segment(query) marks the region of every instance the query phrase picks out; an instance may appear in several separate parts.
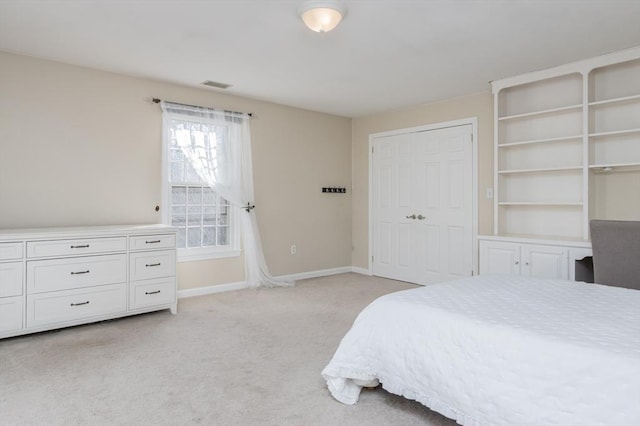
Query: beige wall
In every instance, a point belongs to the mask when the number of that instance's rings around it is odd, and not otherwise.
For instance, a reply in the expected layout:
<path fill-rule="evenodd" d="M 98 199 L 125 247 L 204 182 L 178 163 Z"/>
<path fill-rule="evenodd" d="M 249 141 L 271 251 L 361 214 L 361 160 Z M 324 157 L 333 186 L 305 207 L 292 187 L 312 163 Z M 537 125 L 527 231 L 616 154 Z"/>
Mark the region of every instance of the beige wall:
<path fill-rule="evenodd" d="M 181 262 L 177 263 L 177 273 L 179 280 L 179 288 L 182 290 L 191 289 L 206 286 L 244 282 L 244 269 L 243 256 L 241 256 L 222 259 L 197 261 Z"/>
<path fill-rule="evenodd" d="M 1 228 L 107 224 L 158 223 L 162 217 L 154 210 L 161 202 L 161 115 L 159 106 L 149 101 L 153 97 L 187 103 L 254 113 L 251 123 L 257 214 L 267 261 L 273 273 L 279 275 L 341 267 L 351 265 L 351 194 L 337 195 L 321 194 L 321 187 L 331 185 L 351 186 L 351 119 L 312 112 L 230 95 L 207 89 L 192 88 L 145 79 L 125 76 L 0 52 L 0 224 Z M 241 258 L 182 263 L 179 267 L 179 288 L 186 288 L 244 280 Z M 297 244 L 298 254 L 290 255 L 290 244 Z"/>
<path fill-rule="evenodd" d="M 485 189 L 493 186 L 493 111 L 492 96 L 488 92 L 465 97 L 353 119 L 352 141 L 353 171 L 353 222 L 352 226 L 353 244 L 352 265 L 361 268 L 368 268 L 368 210 L 369 206 L 368 195 L 369 174 L 368 165 L 369 159 L 368 150 L 370 134 L 472 117 L 478 117 L 478 195 L 479 233 L 488 234 L 492 232 L 493 209 L 492 200 L 485 198 Z"/>
<path fill-rule="evenodd" d="M 162 220 L 154 208 L 161 202 L 161 114 L 158 106 L 150 102 L 151 97 L 255 113 L 251 123 L 257 212 L 267 262 L 275 276 L 350 266 L 368 267 L 368 136 L 373 133 L 470 117 L 478 117 L 479 145 L 479 233 L 490 233 L 492 229 L 492 203 L 484 196 L 485 188 L 492 187 L 492 100 L 489 92 L 466 97 L 354 119 L 339 117 L 243 98 L 205 89 L 192 88 L 145 79 L 125 76 L 0 52 L 0 200 L 0 228 L 105 224 L 156 223 Z M 242 258 L 213 260 L 179 264 L 179 287 L 184 288 L 243 281 Z M 353 194 L 321 194 L 321 186 L 352 186 Z M 297 255 L 290 255 L 290 244 L 297 245 Z"/>

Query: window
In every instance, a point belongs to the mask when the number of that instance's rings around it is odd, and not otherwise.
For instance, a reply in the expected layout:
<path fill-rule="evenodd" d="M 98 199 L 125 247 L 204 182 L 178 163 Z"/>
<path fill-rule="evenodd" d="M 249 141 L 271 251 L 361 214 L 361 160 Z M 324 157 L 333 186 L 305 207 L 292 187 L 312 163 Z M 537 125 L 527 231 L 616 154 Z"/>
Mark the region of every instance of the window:
<path fill-rule="evenodd" d="M 201 177 L 184 154 L 178 143 L 178 137 L 201 138 L 206 147 L 207 155 L 211 155 L 210 162 L 223 172 L 226 167 L 225 162 L 228 158 L 227 136 L 228 129 L 207 122 L 206 118 L 183 116 L 172 114 L 165 124 L 165 163 L 166 187 L 164 201 L 164 222 L 178 228 L 177 236 L 178 260 L 196 260 L 239 255 L 238 238 L 235 228 L 235 209 L 228 201 L 216 194 Z"/>

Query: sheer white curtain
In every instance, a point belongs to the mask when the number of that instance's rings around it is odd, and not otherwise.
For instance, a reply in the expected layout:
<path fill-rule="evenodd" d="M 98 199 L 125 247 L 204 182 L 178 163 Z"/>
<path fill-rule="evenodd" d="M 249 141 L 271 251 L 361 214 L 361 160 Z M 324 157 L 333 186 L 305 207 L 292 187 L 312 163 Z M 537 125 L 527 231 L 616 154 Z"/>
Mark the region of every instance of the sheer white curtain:
<path fill-rule="evenodd" d="M 251 287 L 264 286 L 268 287 L 293 285 L 293 282 L 275 278 L 269 273 L 264 257 L 255 212 L 252 207 L 254 199 L 249 115 L 240 113 L 172 103 L 162 101 L 164 138 L 169 137 L 168 132 L 173 129 L 175 138 L 184 154 L 198 174 L 217 194 L 239 209 L 238 215 L 243 248 L 246 280 Z M 172 120 L 178 120 L 183 126 L 172 126 Z M 211 131 L 212 126 L 216 131 Z"/>

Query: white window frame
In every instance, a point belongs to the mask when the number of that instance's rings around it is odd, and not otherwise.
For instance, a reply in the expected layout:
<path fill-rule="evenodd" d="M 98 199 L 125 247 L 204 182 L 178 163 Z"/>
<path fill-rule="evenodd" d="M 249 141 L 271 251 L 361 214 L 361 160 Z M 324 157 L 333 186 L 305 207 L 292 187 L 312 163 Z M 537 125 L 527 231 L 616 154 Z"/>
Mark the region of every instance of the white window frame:
<path fill-rule="evenodd" d="M 229 245 L 220 246 L 189 248 L 177 248 L 177 262 L 184 262 L 237 257 L 241 256 L 238 208 L 230 204 L 229 209 Z M 172 185 L 170 181 L 170 149 L 168 136 L 164 134 L 163 129 L 162 144 L 162 192 L 161 203 L 162 221 L 164 224 L 171 225 L 171 193 Z M 198 119 L 206 123 L 207 119 Z M 182 186 L 182 183 L 176 183 L 177 186 Z"/>

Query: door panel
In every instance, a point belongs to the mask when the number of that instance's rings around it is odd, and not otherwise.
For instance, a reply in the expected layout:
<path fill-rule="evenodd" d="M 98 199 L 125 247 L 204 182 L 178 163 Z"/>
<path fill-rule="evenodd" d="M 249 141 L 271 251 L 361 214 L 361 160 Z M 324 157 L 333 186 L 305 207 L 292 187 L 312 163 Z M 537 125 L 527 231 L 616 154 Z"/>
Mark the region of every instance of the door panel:
<path fill-rule="evenodd" d="M 466 275 L 464 269 L 464 260 L 465 256 L 464 251 L 465 250 L 464 243 L 464 226 L 448 226 L 448 239 L 447 241 L 449 250 L 448 257 L 449 264 L 448 269 L 449 274 L 453 275 L 462 276 Z"/>
<path fill-rule="evenodd" d="M 410 258 L 412 249 L 411 234 L 410 224 L 406 223 L 400 223 L 398 226 L 398 266 L 403 267 L 410 267 L 412 262 Z"/>
<path fill-rule="evenodd" d="M 432 225 L 424 225 L 419 227 L 424 230 L 419 234 L 422 238 L 420 244 L 423 249 L 421 255 L 418 259 L 418 264 L 422 266 L 422 274 L 427 275 L 433 273 L 437 273 L 440 269 L 440 248 L 439 227 Z"/>
<path fill-rule="evenodd" d="M 391 243 L 392 239 L 392 235 L 391 231 L 392 225 L 388 222 L 381 222 L 378 226 L 378 234 L 380 238 L 380 243 L 378 246 L 377 258 L 379 259 L 379 263 L 386 265 L 391 265 L 392 256 L 391 253 L 392 247 Z"/>
<path fill-rule="evenodd" d="M 459 160 L 449 161 L 449 189 L 448 191 L 449 209 L 454 209 L 461 210 L 464 206 L 463 202 L 464 190 L 463 188 L 464 184 L 464 173 L 462 161 Z"/>
<path fill-rule="evenodd" d="M 392 187 L 393 183 L 392 176 L 392 170 L 390 165 L 384 165 L 380 167 L 378 183 L 379 198 L 379 208 L 388 208 L 392 206 Z"/>
<path fill-rule="evenodd" d="M 431 209 L 435 209 L 439 208 L 440 198 L 440 167 L 439 163 L 431 162 L 425 164 L 426 174 L 420 181 L 420 186 L 424 188 L 423 196 L 418 201 L 418 207 L 422 207 L 422 199 L 426 200 L 424 207 Z"/>
<path fill-rule="evenodd" d="M 463 152 L 464 150 L 464 146 L 465 138 L 460 135 L 456 135 L 451 137 L 448 139 L 448 150 L 451 152 Z"/>
<path fill-rule="evenodd" d="M 399 166 L 398 187 L 398 205 L 401 207 L 411 207 L 411 164 L 403 164 Z"/>

